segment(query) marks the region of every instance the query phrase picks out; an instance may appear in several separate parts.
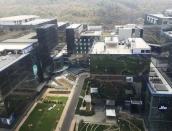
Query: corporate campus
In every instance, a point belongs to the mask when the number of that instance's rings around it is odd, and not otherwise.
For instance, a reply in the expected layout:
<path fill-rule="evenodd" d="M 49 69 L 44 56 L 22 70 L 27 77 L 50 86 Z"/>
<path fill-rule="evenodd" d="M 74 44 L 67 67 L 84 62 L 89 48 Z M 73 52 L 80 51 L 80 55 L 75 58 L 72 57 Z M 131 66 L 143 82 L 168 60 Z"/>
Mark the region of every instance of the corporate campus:
<path fill-rule="evenodd" d="M 150 14 L 152 13 L 145 14 L 144 20 L 144 24 L 134 24 L 114 25 L 112 29 L 107 29 L 102 25 L 82 23 L 63 22 L 53 18 L 45 18 L 35 15 L 26 15 L 12 16 L 0 18 L 0 31 L 6 33 L 0 37 L 0 131 L 172 131 L 172 10 L 168 9 L 160 13 Z"/>

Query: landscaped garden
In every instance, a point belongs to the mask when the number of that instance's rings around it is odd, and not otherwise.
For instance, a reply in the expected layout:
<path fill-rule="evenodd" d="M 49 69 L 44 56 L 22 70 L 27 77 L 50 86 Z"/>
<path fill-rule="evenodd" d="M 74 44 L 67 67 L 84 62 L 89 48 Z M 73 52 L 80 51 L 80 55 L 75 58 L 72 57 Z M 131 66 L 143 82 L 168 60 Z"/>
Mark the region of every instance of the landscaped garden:
<path fill-rule="evenodd" d="M 78 127 L 78 131 L 144 131 L 143 124 L 143 122 L 142 124 L 140 120 L 139 125 L 136 125 L 138 124 L 138 120 L 135 119 L 135 122 L 137 121 L 137 124 L 135 123 L 134 124 L 132 120 L 126 120 L 120 119 L 119 118 L 118 123 L 117 125 L 113 124 L 109 125 L 111 124 L 101 124 L 87 123 L 82 121 L 80 122 Z"/>
<path fill-rule="evenodd" d="M 89 89 L 90 85 L 90 80 L 88 79 L 86 79 L 84 83 L 83 87 L 80 94 L 78 103 L 76 109 L 75 113 L 79 115 L 88 116 L 90 116 L 94 114 L 93 108 L 91 111 L 80 110 L 81 106 L 83 108 L 85 108 L 86 104 L 85 99 L 84 101 L 84 97 L 87 95 L 90 95 L 90 87 Z"/>
<path fill-rule="evenodd" d="M 47 97 L 40 103 L 38 103 L 30 115 L 20 129 L 20 131 L 54 131 L 60 118 L 66 103 L 67 99 L 67 97 L 54 97 L 50 96 L 52 97 Z"/>
<path fill-rule="evenodd" d="M 78 131 L 103 131 L 108 130 L 106 131 L 110 130 L 114 131 L 112 130 L 116 130 L 119 131 L 117 129 L 119 128 L 114 125 L 102 125 L 98 124 L 88 123 L 80 122 L 78 129 Z"/>

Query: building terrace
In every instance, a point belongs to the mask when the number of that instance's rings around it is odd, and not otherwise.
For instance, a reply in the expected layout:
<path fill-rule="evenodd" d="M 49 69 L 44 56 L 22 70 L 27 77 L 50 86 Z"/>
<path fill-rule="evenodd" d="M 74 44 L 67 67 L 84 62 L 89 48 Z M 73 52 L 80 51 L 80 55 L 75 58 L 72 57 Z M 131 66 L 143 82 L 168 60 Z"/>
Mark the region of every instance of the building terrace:
<path fill-rule="evenodd" d="M 151 49 L 150 48 L 144 40 L 140 38 L 129 38 L 128 40 L 119 42 L 118 39 L 119 38 L 113 37 L 115 38 L 111 37 L 113 38 L 105 38 L 105 42 L 98 42 L 94 44 L 90 53 L 91 54 L 148 54 L 152 53 L 150 51 Z"/>

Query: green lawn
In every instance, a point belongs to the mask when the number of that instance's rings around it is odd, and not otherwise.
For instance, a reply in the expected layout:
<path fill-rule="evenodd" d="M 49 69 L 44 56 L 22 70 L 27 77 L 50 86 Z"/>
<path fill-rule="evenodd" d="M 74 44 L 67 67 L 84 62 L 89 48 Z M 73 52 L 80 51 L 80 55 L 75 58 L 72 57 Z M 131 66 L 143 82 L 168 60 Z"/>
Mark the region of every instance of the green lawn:
<path fill-rule="evenodd" d="M 55 129 L 59 119 L 62 113 L 67 100 L 67 97 L 47 97 L 47 100 L 52 101 L 63 102 L 59 104 L 57 102 L 55 107 L 51 110 L 47 110 L 55 104 L 53 103 L 43 103 L 45 102 L 41 103 L 37 104 L 37 105 L 28 118 L 22 126 L 19 131 L 53 131 Z"/>

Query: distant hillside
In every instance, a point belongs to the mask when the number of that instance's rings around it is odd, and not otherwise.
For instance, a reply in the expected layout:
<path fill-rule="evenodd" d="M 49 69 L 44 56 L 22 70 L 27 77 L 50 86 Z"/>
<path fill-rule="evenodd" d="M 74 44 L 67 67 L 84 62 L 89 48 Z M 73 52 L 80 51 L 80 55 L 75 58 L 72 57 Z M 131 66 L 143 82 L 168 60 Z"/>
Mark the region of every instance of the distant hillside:
<path fill-rule="evenodd" d="M 167 8 L 168 8 L 172 7 L 172 0 L 7 0 L 0 0 L 0 17 L 15 15 L 26 14 L 32 14 L 39 15 L 43 17 L 55 17 L 60 21 L 86 22 L 111 25 L 112 24 L 129 23 L 133 23 L 140 22 L 139 18 L 143 18 L 144 14 L 144 13 L 155 12 L 159 12 Z"/>

